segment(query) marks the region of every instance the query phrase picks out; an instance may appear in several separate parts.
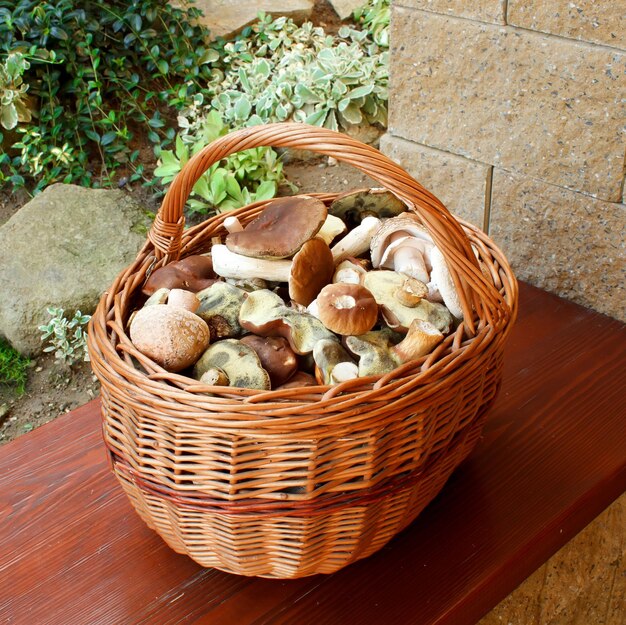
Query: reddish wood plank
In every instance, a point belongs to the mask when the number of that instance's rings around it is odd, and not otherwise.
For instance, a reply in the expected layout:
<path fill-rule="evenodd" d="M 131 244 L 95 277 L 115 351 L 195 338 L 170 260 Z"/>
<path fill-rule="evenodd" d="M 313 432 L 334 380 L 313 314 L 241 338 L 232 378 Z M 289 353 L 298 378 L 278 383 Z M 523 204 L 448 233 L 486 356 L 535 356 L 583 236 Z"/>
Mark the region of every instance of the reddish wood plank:
<path fill-rule="evenodd" d="M 522 284 L 520 318 L 507 348 L 504 385 L 476 451 L 457 471 L 432 505 L 405 531 L 378 554 L 333 575 L 283 582 L 239 577 L 204 569 L 172 551 L 137 518 L 108 469 L 100 436 L 98 405 L 96 401 L 0 448 L 0 622 L 88 625 L 201 623 L 206 625 L 367 624 L 472 624 L 626 489 L 626 367 L 626 328 L 622 324 Z"/>

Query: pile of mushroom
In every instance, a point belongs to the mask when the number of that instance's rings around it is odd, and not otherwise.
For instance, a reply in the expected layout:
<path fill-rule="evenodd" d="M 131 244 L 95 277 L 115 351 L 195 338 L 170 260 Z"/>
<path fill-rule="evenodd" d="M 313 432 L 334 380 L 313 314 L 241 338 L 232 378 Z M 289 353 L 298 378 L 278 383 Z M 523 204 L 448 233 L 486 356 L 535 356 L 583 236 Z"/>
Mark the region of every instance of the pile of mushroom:
<path fill-rule="evenodd" d="M 141 291 L 149 297 L 141 309 L 134 312 L 130 320 L 130 338 L 136 348 L 166 370 L 186 374 L 209 387 L 228 386 L 270 390 L 341 383 L 359 377 L 381 375 L 431 352 L 464 316 L 445 259 L 420 221 L 397 197 L 383 189 L 363 189 L 340 195 L 328 206 L 318 198 L 302 195 L 274 200 L 245 227 L 233 215 L 223 221 L 228 233 L 223 241 L 215 242 L 208 254 L 191 256 L 152 272 Z"/>

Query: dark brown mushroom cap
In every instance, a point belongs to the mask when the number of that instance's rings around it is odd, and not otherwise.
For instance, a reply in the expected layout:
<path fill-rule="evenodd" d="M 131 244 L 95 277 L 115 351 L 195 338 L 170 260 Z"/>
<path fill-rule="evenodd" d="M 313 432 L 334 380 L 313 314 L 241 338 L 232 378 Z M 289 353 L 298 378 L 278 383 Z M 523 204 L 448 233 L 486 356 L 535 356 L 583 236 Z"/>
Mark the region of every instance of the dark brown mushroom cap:
<path fill-rule="evenodd" d="M 142 289 L 142 293 L 149 296 L 161 288 L 174 289 L 178 288 L 187 290 L 195 293 L 210 286 L 218 279 L 214 272 L 211 257 L 202 255 L 192 255 L 182 260 L 171 263 L 154 271 L 147 280 Z"/>
<path fill-rule="evenodd" d="M 341 218 L 347 225 L 349 229 L 353 229 L 367 216 L 374 216 L 380 218 L 386 218 L 393 217 L 407 210 L 407 206 L 399 199 L 389 191 L 383 188 L 374 188 L 370 189 L 358 189 L 338 195 L 329 207 L 328 211 L 331 215 Z"/>
<path fill-rule="evenodd" d="M 327 208 L 321 200 L 305 195 L 279 198 L 271 202 L 258 217 L 248 224 L 243 231 L 231 233 L 226 237 L 225 243 L 230 251 L 250 257 L 279 259 L 292 257 L 305 242 L 315 236 L 322 226 L 327 216 Z"/>
<path fill-rule="evenodd" d="M 293 388 L 316 386 L 318 384 L 315 378 L 311 375 L 307 373 L 301 371 L 297 371 L 288 382 L 277 387 L 272 390 L 285 390 Z"/>
<path fill-rule="evenodd" d="M 291 299 L 300 304 L 307 306 L 315 299 L 322 288 L 331 282 L 334 272 L 334 262 L 332 253 L 326 242 L 319 238 L 314 238 L 307 241 L 299 252 L 294 256 L 290 272 L 289 285 L 289 295 Z"/>
<path fill-rule="evenodd" d="M 295 353 L 290 347 L 288 342 L 285 338 L 279 337 L 262 337 L 250 334 L 241 338 L 240 342 L 248 346 L 254 350 L 259 358 L 262 366 L 269 374 L 272 388 L 279 386 L 288 381 L 298 368 L 298 362 Z"/>

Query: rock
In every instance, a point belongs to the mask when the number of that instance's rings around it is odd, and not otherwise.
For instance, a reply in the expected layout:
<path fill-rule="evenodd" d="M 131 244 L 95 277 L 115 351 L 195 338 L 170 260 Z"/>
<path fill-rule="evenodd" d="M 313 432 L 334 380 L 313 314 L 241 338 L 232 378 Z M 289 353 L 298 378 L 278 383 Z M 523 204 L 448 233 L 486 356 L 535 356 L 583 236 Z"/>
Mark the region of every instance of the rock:
<path fill-rule="evenodd" d="M 337 14 L 342 20 L 347 18 L 351 16 L 355 9 L 359 8 L 365 4 L 367 0 L 329 0 L 329 2 Z"/>
<path fill-rule="evenodd" d="M 484 225 L 484 214 L 488 184 L 492 167 L 456 155 L 431 148 L 386 134 L 381 139 L 380 150 L 402 167 L 413 177 L 441 200 L 449 211 L 482 229 Z"/>
<path fill-rule="evenodd" d="M 8 405 L 9 404 L 1 404 L 0 407 L 0 422 L 1 422 L 8 416 L 9 416 L 10 409 Z"/>
<path fill-rule="evenodd" d="M 204 15 L 199 21 L 209 28 L 213 37 L 223 37 L 227 39 L 232 37 L 257 20 L 258 13 L 262 11 L 276 18 L 284 16 L 292 19 L 297 23 L 301 23 L 310 17 L 313 10 L 314 0 L 196 0 L 195 7 L 201 10 Z"/>
<path fill-rule="evenodd" d="M 623 76 L 626 52 L 515 28 L 475 22 L 397 6 L 392 12 L 391 93 L 389 130 L 394 135 L 518 173 L 534 177 L 610 201 L 620 201 L 622 194 L 624 151 L 622 132 L 624 111 L 620 102 L 624 91 Z"/>
<path fill-rule="evenodd" d="M 518 278 L 626 322 L 626 205 L 606 202 L 525 176 L 518 175 L 494 168 L 490 222 L 490 234 L 506 255 Z"/>
<path fill-rule="evenodd" d="M 84 313 L 92 313 L 100 295 L 111 283 L 120 270 L 132 262 L 145 241 L 149 220 L 144 210 L 131 198 L 121 190 L 91 190 L 72 185 L 54 184 L 21 208 L 0 230 L 0 336 L 4 336 L 19 352 L 32 355 L 42 350 L 38 326 L 50 320 L 45 308 L 50 305 L 63 308 L 70 314 L 79 309 Z"/>
<path fill-rule="evenodd" d="M 624 16 L 626 9 L 624 2 L 599 2 L 595 0 L 552 0 L 548 3 L 543 0 L 509 0 L 507 11 L 507 23 L 520 27 L 620 48 L 626 50 L 626 30 L 624 26 Z"/>
<path fill-rule="evenodd" d="M 402 0 L 401 4 L 406 7 L 426 10 L 431 12 L 477 20 L 479 21 L 503 24 L 505 23 L 506 3 L 500 0 Z"/>

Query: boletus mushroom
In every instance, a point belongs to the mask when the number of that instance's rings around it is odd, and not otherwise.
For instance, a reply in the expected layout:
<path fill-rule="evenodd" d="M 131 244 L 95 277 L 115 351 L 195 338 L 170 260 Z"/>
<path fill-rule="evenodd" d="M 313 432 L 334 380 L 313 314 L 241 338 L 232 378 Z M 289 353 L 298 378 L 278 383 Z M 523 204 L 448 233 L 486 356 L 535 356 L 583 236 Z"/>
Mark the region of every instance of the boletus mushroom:
<path fill-rule="evenodd" d="M 325 222 L 327 215 L 326 205 L 320 200 L 306 195 L 279 198 L 270 202 L 260 215 L 248 224 L 242 231 L 229 233 L 225 241 L 227 247 L 231 252 L 256 258 L 277 259 L 289 258 L 299 251 L 304 243 L 315 236 Z"/>
<path fill-rule="evenodd" d="M 372 293 L 366 288 L 358 284 L 336 283 L 325 286 L 320 292 L 316 299 L 317 305 L 317 316 L 327 329 L 341 335 L 360 335 L 372 329 L 378 320 L 378 305 Z"/>
<path fill-rule="evenodd" d="M 296 372 L 298 368 L 298 363 L 296 355 L 289 345 L 288 341 L 282 337 L 262 337 L 251 334 L 241 338 L 240 342 L 253 349 L 259 358 L 262 366 L 269 374 L 272 388 L 275 388 L 287 382 Z"/>
<path fill-rule="evenodd" d="M 229 386 L 243 388 L 270 390 L 270 377 L 263 367 L 255 351 L 250 347 L 234 339 L 225 339 L 210 346 L 199 359 L 193 369 L 193 377 L 200 381 L 207 371 L 217 369 L 223 371 L 229 380 Z"/>
<path fill-rule="evenodd" d="M 196 302 L 185 302 L 186 296 L 178 297 L 175 289 L 169 293 L 169 299 L 175 304 L 155 304 L 144 307 L 136 312 L 130 324 L 130 338 L 137 349 L 168 371 L 178 372 L 192 365 L 209 345 L 210 337 L 208 326 L 202 319 L 189 310 L 175 303 L 180 301 L 185 305 L 196 306 Z"/>
<path fill-rule="evenodd" d="M 370 216 L 381 218 L 389 218 L 406 211 L 407 207 L 404 203 L 389 191 L 383 188 L 373 188 L 369 189 L 359 189 L 344 193 L 336 197 L 329 207 L 329 213 L 340 218 L 351 228 L 357 227 L 365 217 Z"/>
<path fill-rule="evenodd" d="M 300 312 L 286 306 L 281 298 L 272 292 L 265 289 L 249 293 L 241 308 L 239 318 L 239 323 L 245 330 L 260 336 L 281 336 L 287 339 L 291 347 L 296 354 L 302 355 L 312 352 L 315 344 L 318 340 L 326 338 L 333 340 L 338 340 L 318 319 L 307 313 Z"/>
<path fill-rule="evenodd" d="M 212 254 L 214 268 L 217 274 L 223 277 L 241 279 L 262 278 L 271 282 L 287 282 L 289 286 L 289 296 L 298 303 L 307 306 L 317 295 L 324 285 L 331 283 L 334 270 L 334 264 L 332 254 L 326 243 L 322 239 L 314 238 L 305 242 L 298 253 L 294 256 L 292 261 L 284 260 L 270 260 L 259 258 L 253 258 L 232 252 L 224 245 L 213 245 Z"/>
<path fill-rule="evenodd" d="M 216 281 L 216 275 L 213 270 L 212 261 L 209 256 L 201 255 L 193 255 L 169 264 L 154 271 L 147 280 L 142 289 L 142 293 L 149 296 L 159 289 L 164 288 L 174 289 L 181 288 L 192 292 L 196 292 L 208 287 Z"/>

